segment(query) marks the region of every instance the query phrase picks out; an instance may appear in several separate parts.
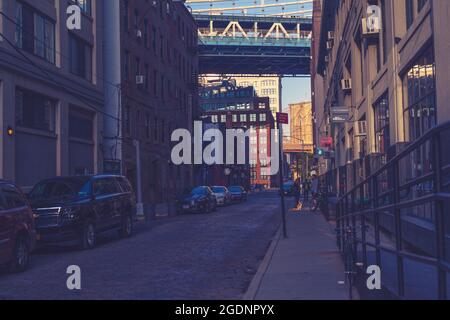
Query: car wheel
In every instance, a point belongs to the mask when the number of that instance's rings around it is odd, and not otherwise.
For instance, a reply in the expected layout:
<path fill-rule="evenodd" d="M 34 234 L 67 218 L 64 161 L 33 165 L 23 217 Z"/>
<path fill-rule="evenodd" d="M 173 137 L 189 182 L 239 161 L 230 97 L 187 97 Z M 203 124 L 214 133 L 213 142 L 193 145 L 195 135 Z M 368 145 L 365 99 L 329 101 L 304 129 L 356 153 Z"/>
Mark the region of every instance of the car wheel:
<path fill-rule="evenodd" d="M 29 259 L 29 254 L 30 254 L 27 242 L 25 237 L 21 236 L 19 236 L 16 241 L 15 247 L 14 248 L 12 260 L 10 263 L 9 268 L 10 272 L 18 273 L 21 272 L 25 271 L 28 265 Z"/>
<path fill-rule="evenodd" d="M 82 237 L 81 241 L 82 249 L 87 250 L 93 249 L 95 247 L 96 243 L 96 232 L 94 224 L 92 222 L 88 221 L 89 222 L 86 222 L 83 228 Z"/>
<path fill-rule="evenodd" d="M 127 238 L 131 237 L 133 230 L 133 224 L 132 217 L 129 215 L 128 215 L 122 218 L 122 220 L 121 227 L 119 231 L 120 237 L 123 238 Z"/>

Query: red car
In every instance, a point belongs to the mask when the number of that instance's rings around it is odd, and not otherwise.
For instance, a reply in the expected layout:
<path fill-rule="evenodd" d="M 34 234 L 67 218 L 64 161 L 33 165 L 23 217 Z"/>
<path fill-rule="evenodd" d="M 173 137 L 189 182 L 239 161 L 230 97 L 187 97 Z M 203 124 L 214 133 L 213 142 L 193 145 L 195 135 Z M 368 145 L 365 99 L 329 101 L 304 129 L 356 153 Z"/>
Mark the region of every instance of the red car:
<path fill-rule="evenodd" d="M 33 213 L 25 196 L 18 187 L 11 183 L 0 180 L 0 265 L 7 265 L 11 272 L 22 272 L 27 268 L 30 254 L 35 247 L 36 239 L 36 234 Z"/>

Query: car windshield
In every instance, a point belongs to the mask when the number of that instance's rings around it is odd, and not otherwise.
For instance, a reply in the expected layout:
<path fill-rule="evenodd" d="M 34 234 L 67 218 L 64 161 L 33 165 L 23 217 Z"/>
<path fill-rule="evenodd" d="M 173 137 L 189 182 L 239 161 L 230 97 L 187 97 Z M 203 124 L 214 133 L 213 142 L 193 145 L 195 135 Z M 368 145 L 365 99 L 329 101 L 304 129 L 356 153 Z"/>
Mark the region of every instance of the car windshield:
<path fill-rule="evenodd" d="M 225 193 L 226 191 L 227 190 L 223 187 L 213 187 L 212 190 L 214 193 Z"/>
<path fill-rule="evenodd" d="M 291 188 L 294 184 L 294 182 L 287 182 L 283 184 L 284 188 Z"/>
<path fill-rule="evenodd" d="M 237 193 L 241 193 L 242 191 L 241 187 L 230 187 L 229 191 L 232 192 Z"/>
<path fill-rule="evenodd" d="M 89 178 L 80 177 L 78 178 L 71 178 L 63 179 L 47 180 L 39 183 L 34 187 L 29 196 L 30 200 L 38 200 L 61 199 L 70 198 L 76 196 L 87 196 L 90 192 L 90 187 Z"/>
<path fill-rule="evenodd" d="M 196 187 L 198 188 L 194 188 L 191 192 L 191 195 L 205 195 L 206 193 L 206 188 L 202 187 Z"/>

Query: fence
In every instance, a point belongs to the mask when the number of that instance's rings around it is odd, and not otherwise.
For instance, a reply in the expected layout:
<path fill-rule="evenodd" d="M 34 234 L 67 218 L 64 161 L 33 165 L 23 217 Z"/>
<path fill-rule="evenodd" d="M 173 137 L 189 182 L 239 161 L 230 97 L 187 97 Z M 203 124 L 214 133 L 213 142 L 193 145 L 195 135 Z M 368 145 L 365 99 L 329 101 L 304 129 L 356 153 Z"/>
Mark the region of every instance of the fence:
<path fill-rule="evenodd" d="M 385 165 L 342 197 L 337 204 L 337 242 L 342 251 L 345 247 L 344 232 L 350 228 L 353 232 L 353 250 L 361 273 L 368 265 L 379 265 L 382 271 L 382 281 L 385 289 L 399 298 L 447 299 L 449 293 L 450 227 L 450 122 L 431 130 L 408 146 Z"/>

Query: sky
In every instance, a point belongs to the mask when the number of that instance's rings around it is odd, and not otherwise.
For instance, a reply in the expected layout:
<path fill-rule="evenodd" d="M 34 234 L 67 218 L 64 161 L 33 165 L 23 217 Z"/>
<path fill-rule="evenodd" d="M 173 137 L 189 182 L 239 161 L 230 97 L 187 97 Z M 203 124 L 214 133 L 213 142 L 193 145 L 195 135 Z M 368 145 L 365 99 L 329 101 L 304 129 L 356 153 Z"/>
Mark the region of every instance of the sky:
<path fill-rule="evenodd" d="M 289 104 L 307 101 L 311 101 L 311 89 L 310 76 L 305 78 L 284 78 L 282 83 L 283 87 L 283 92 L 282 90 L 283 98 L 283 110 L 287 110 Z"/>

